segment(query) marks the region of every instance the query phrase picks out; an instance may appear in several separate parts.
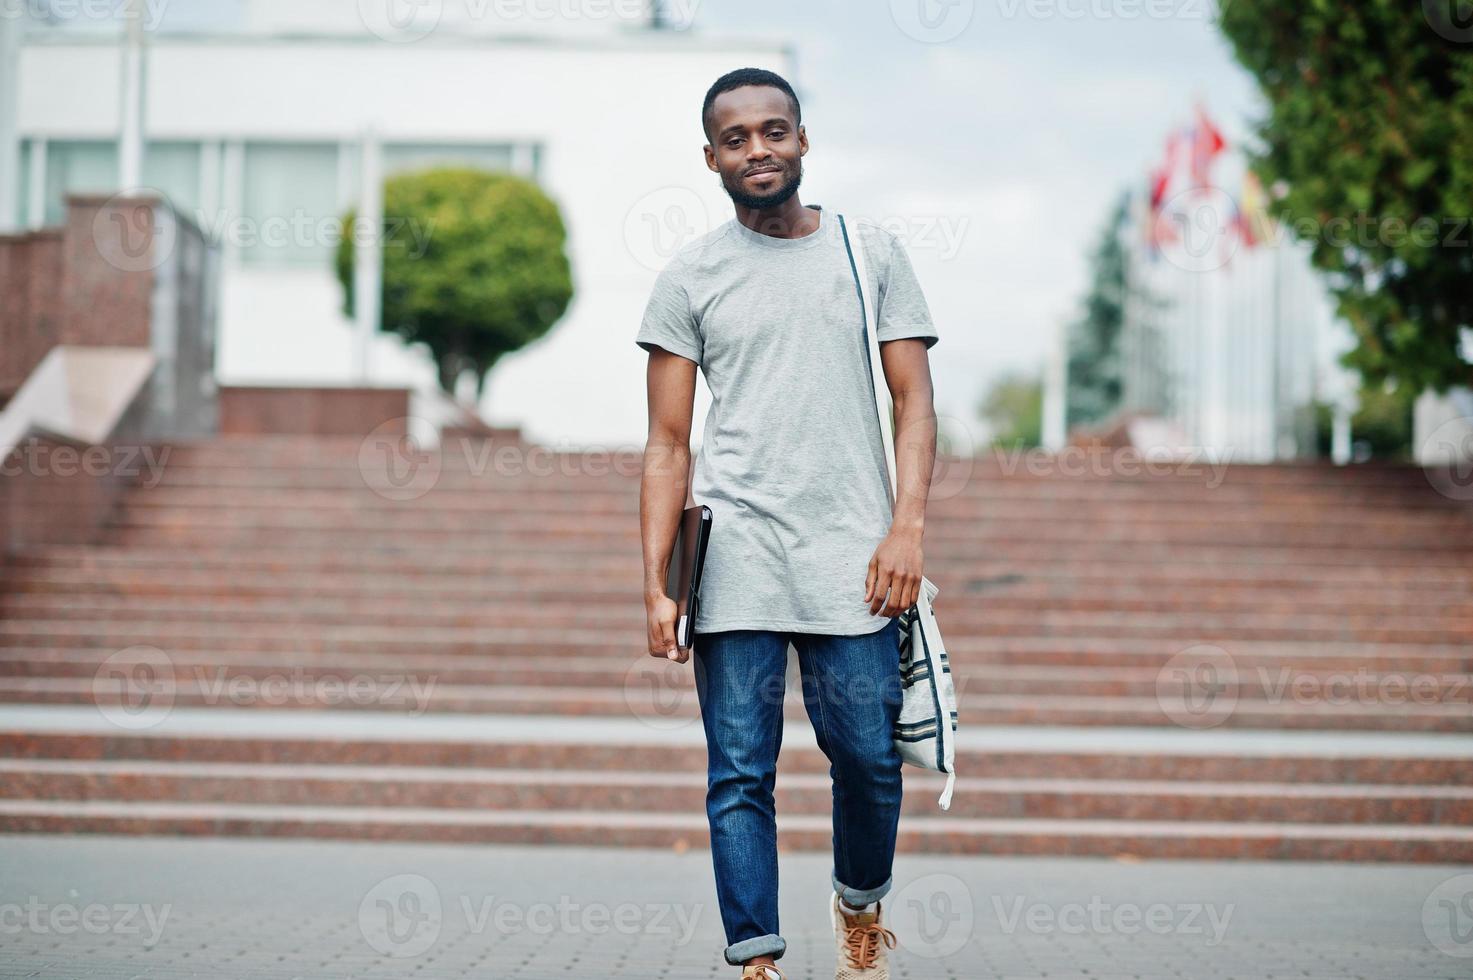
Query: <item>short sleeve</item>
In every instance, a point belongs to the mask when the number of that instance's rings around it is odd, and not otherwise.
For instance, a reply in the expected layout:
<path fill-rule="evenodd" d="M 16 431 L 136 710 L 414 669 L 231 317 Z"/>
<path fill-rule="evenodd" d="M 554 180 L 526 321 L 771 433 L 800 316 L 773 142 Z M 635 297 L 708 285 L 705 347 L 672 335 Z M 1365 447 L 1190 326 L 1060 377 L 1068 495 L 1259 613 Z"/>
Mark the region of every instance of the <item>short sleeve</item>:
<path fill-rule="evenodd" d="M 635 343 L 643 349 L 651 352 L 656 346 L 700 364 L 702 359 L 703 343 L 690 308 L 688 295 L 677 274 L 679 262 L 671 262 L 657 277 L 648 300 Z"/>
<path fill-rule="evenodd" d="M 928 349 L 937 343 L 938 337 L 928 306 L 904 246 L 898 237 L 887 231 L 881 235 L 882 241 L 888 244 L 888 259 L 880 265 L 877 305 L 877 337 L 881 342 L 906 338 L 924 338 Z M 886 254 L 883 244 L 880 254 Z"/>

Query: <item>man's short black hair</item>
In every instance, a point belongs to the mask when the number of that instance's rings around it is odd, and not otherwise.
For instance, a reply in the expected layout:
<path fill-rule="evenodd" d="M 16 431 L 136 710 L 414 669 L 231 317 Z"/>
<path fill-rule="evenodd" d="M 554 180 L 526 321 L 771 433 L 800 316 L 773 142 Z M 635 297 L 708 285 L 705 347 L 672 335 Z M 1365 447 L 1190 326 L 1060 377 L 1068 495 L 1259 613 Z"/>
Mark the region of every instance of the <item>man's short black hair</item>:
<path fill-rule="evenodd" d="M 706 94 L 702 110 L 702 128 L 709 141 L 711 137 L 710 126 L 710 115 L 715 98 L 725 92 L 745 86 L 768 86 L 777 88 L 786 93 L 792 105 L 795 126 L 801 124 L 801 109 L 798 98 L 790 84 L 781 76 L 771 71 L 755 68 L 740 68 L 727 73 L 716 80 Z"/>

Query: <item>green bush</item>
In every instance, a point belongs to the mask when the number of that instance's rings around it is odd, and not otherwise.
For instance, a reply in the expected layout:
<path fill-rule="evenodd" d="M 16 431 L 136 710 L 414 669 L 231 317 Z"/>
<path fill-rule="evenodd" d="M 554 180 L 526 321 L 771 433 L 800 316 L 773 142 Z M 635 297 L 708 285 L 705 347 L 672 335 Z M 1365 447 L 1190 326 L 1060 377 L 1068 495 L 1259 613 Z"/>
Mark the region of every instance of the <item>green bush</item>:
<path fill-rule="evenodd" d="M 1360 407 L 1351 418 L 1351 438 L 1358 448 L 1373 458 L 1390 459 L 1408 459 L 1412 452 L 1414 394 L 1405 386 L 1372 386 L 1363 387 L 1359 395 Z M 1315 403 L 1315 410 L 1318 450 L 1321 455 L 1329 456 L 1332 445 L 1333 407 L 1326 403 Z"/>
<path fill-rule="evenodd" d="M 977 408 L 978 416 L 987 422 L 993 432 L 993 445 L 1013 449 L 1028 449 L 1040 446 L 1042 439 L 1042 383 L 1035 378 L 1017 373 L 1010 373 L 995 379 Z"/>
<path fill-rule="evenodd" d="M 453 394 L 456 380 L 467 370 L 475 372 L 478 396 L 495 361 L 541 337 L 562 317 L 572 298 L 571 267 L 565 253 L 566 231 L 557 206 L 535 183 L 514 175 L 466 168 L 446 168 L 394 175 L 384 182 L 382 329 L 400 335 L 406 342 L 427 344 L 437 365 L 440 386 Z M 353 317 L 354 208 L 345 215 L 347 232 L 335 255 L 336 271 L 345 293 L 344 313 Z"/>

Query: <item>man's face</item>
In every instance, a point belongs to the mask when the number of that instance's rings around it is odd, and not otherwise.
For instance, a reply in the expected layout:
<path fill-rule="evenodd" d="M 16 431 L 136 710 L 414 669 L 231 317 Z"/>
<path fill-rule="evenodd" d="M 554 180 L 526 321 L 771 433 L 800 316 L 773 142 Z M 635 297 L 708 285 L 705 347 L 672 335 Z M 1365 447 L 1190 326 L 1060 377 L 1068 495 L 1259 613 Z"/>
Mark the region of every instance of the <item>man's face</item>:
<path fill-rule="evenodd" d="M 808 145 L 802 126 L 795 126 L 792 103 L 782 90 L 769 86 L 744 86 L 718 95 L 712 104 L 710 130 L 713 142 L 705 147 L 708 167 L 719 173 L 724 188 L 736 204 L 755 210 L 771 208 L 783 203 L 797 191 L 802 178 L 802 157 Z"/>

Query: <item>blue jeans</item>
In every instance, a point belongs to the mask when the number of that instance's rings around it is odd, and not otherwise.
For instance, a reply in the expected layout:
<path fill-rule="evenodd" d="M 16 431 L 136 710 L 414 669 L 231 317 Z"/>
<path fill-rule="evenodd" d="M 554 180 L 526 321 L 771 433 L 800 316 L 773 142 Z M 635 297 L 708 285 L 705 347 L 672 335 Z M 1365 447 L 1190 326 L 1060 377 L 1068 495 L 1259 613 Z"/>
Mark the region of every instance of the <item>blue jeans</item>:
<path fill-rule="evenodd" d="M 779 932 L 777 836 L 773 793 L 783 722 L 782 709 L 789 641 L 798 653 L 805 706 L 819 746 L 829 760 L 833 795 L 833 888 L 853 906 L 875 901 L 890 891 L 897 827 L 902 797 L 901 761 L 891 738 L 902 700 L 898 647 L 898 620 L 889 616 L 886 626 L 866 635 L 828 635 L 740 629 L 697 635 L 692 647 L 695 678 L 708 749 L 708 790 L 706 800 L 718 902 L 727 941 L 723 956 L 731 966 L 760 955 L 782 956 L 787 946 Z"/>

